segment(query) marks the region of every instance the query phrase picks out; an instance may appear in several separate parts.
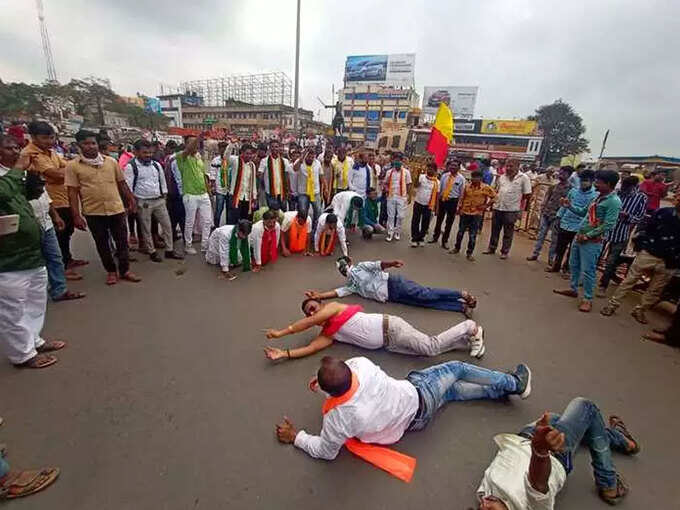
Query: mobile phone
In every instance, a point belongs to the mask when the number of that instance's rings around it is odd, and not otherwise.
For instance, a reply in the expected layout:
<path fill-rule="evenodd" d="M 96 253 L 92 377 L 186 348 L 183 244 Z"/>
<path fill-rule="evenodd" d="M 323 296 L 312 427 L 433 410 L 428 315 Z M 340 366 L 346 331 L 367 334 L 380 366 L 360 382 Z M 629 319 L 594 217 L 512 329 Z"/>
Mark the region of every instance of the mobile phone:
<path fill-rule="evenodd" d="M 12 234 L 17 232 L 19 228 L 19 214 L 13 214 L 11 215 L 0 215 L 0 236 Z"/>

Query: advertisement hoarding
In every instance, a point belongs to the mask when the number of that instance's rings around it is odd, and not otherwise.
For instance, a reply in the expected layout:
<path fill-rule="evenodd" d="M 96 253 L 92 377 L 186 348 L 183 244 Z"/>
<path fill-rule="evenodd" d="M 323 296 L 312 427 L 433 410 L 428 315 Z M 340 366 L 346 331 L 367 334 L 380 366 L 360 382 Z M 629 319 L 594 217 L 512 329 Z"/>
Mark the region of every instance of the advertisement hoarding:
<path fill-rule="evenodd" d="M 481 133 L 490 134 L 528 135 L 533 135 L 537 134 L 537 121 L 519 120 L 508 120 L 486 119 L 482 121 Z"/>
<path fill-rule="evenodd" d="M 389 55 L 374 55 L 348 56 L 346 61 L 345 72 L 345 84 L 350 85 L 353 83 L 365 83 L 363 84 L 376 83 L 387 84 L 395 86 L 412 86 L 414 79 L 415 54 L 393 54 Z"/>
<path fill-rule="evenodd" d="M 441 102 L 447 103 L 451 109 L 455 118 L 460 118 L 469 119 L 473 118 L 478 91 L 478 87 L 474 86 L 447 86 L 443 87 L 425 87 L 423 97 L 423 111 L 427 114 L 435 114 Z"/>

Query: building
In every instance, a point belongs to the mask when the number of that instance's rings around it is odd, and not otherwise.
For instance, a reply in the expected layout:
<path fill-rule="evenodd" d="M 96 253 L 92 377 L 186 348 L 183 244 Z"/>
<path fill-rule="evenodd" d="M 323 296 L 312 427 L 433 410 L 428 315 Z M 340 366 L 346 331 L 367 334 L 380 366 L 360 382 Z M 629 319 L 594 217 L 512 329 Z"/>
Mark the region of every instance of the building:
<path fill-rule="evenodd" d="M 244 136 L 248 136 L 256 133 L 260 134 L 279 133 L 293 128 L 294 107 L 282 104 L 259 105 L 230 100 L 224 106 L 184 106 L 181 110 L 182 127 L 192 129 L 224 129 L 231 133 Z M 298 109 L 300 126 L 303 132 L 314 134 L 324 133 L 330 126 L 314 120 L 312 110 Z"/>
<path fill-rule="evenodd" d="M 378 84 L 358 84 L 346 86 L 339 91 L 339 99 L 342 105 L 345 124 L 344 133 L 351 144 L 375 147 L 379 132 L 406 128 L 410 114 L 419 111 L 419 96 L 413 88 L 399 88 Z"/>
<path fill-rule="evenodd" d="M 185 94 L 198 96 L 202 98 L 204 106 L 223 106 L 229 101 L 237 101 L 259 105 L 268 105 L 281 104 L 289 106 L 293 106 L 293 85 L 291 80 L 284 72 L 273 72 L 261 74 L 239 75 L 190 81 L 180 83 L 180 88 Z"/>
<path fill-rule="evenodd" d="M 123 114 L 106 110 L 103 110 L 103 114 L 104 126 L 109 127 L 115 128 L 128 127 L 130 126 L 129 120 L 127 116 Z"/>
<path fill-rule="evenodd" d="M 173 93 L 171 94 L 159 95 L 158 99 L 160 102 L 160 113 L 171 119 L 169 127 L 175 127 L 182 128 L 184 127 L 182 118 L 183 108 L 189 106 L 196 107 L 202 104 L 202 100 L 200 96 L 189 94 L 189 95 L 182 93 Z"/>

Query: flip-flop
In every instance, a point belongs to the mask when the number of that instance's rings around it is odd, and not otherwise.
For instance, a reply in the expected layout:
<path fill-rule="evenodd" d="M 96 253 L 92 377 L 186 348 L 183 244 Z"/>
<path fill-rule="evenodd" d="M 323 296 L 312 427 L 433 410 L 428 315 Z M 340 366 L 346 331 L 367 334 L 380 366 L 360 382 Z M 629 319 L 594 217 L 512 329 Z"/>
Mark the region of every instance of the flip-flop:
<path fill-rule="evenodd" d="M 77 259 L 72 259 L 70 263 L 69 264 L 69 268 L 84 266 L 89 264 L 89 261 L 85 260 Z"/>
<path fill-rule="evenodd" d="M 68 344 L 64 341 L 60 340 L 48 340 L 41 346 L 35 349 L 38 353 L 51 352 L 63 349 Z"/>
<path fill-rule="evenodd" d="M 17 472 L 10 472 L 0 487 L 0 499 L 12 499 L 26 496 L 41 491 L 54 482 L 60 473 L 59 468 L 50 468 L 52 467 L 39 470 L 28 470 Z"/>
<path fill-rule="evenodd" d="M 121 280 L 138 283 L 142 281 L 141 277 L 139 277 L 133 273 L 132 273 L 128 271 L 128 272 L 118 278 Z"/>
<path fill-rule="evenodd" d="M 67 290 L 64 294 L 52 299 L 53 302 L 65 301 L 81 299 L 86 297 L 86 293 L 74 291 Z"/>
<path fill-rule="evenodd" d="M 108 285 L 113 285 L 117 283 L 118 282 L 118 278 L 116 274 L 112 273 L 108 273 L 110 274 L 107 274 L 106 283 Z"/>
<path fill-rule="evenodd" d="M 47 354 L 37 354 L 37 355 L 23 363 L 13 365 L 17 368 L 38 369 L 46 368 L 58 362 L 58 358 L 57 357 Z"/>
<path fill-rule="evenodd" d="M 79 281 L 83 279 L 83 276 L 71 270 L 66 270 L 65 275 L 66 280 L 71 281 Z"/>
<path fill-rule="evenodd" d="M 639 453 L 641 449 L 639 442 L 634 438 L 625 425 L 625 424 L 621 418 L 615 415 L 611 415 L 609 418 L 609 424 L 611 428 L 616 430 L 620 432 L 627 439 L 631 441 L 636 445 L 634 449 L 627 452 L 630 455 L 635 455 Z"/>

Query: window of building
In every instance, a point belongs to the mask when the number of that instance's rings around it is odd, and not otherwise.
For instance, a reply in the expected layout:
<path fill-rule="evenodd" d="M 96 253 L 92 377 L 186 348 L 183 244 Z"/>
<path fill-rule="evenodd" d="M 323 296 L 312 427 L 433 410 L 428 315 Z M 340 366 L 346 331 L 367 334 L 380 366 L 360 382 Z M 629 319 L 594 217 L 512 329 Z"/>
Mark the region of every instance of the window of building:
<path fill-rule="evenodd" d="M 386 136 L 385 136 L 381 138 L 378 143 L 378 148 L 385 148 L 387 145 L 388 141 L 388 137 Z"/>
<path fill-rule="evenodd" d="M 366 111 L 364 110 L 355 110 L 351 111 L 351 116 L 354 117 L 365 117 L 366 115 Z"/>
<path fill-rule="evenodd" d="M 405 111 L 400 111 L 398 115 L 399 118 L 401 119 L 405 119 L 407 114 L 407 112 Z"/>
<path fill-rule="evenodd" d="M 382 112 L 382 117 L 385 118 L 393 118 L 394 111 L 387 111 L 387 110 Z"/>
<path fill-rule="evenodd" d="M 401 135 L 396 135 L 392 138 L 392 142 L 391 147 L 394 148 L 398 148 L 400 145 L 401 139 Z"/>

